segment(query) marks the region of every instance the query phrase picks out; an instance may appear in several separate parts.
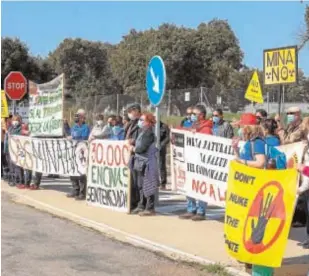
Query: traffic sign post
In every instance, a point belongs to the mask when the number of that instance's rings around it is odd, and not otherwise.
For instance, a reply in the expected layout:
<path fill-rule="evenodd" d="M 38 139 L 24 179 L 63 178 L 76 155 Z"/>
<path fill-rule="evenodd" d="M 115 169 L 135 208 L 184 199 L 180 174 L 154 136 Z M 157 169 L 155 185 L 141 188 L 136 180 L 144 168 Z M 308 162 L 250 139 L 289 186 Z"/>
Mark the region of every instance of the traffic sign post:
<path fill-rule="evenodd" d="M 148 65 L 146 77 L 146 85 L 148 97 L 151 105 L 155 106 L 156 122 L 155 132 L 156 136 L 156 148 L 160 151 L 160 121 L 159 106 L 163 98 L 165 93 L 166 79 L 166 74 L 164 62 L 160 56 L 153 56 L 150 61 Z M 159 167 L 160 169 L 160 153 L 159 151 L 157 157 Z M 158 201 L 158 191 L 156 197 L 156 204 Z"/>
<path fill-rule="evenodd" d="M 27 92 L 27 81 L 23 74 L 21 72 L 13 71 L 9 73 L 5 79 L 4 84 L 5 92 L 9 99 L 11 99 L 13 104 L 13 112 L 15 115 L 16 111 L 16 102 L 17 100 L 21 100 Z"/>

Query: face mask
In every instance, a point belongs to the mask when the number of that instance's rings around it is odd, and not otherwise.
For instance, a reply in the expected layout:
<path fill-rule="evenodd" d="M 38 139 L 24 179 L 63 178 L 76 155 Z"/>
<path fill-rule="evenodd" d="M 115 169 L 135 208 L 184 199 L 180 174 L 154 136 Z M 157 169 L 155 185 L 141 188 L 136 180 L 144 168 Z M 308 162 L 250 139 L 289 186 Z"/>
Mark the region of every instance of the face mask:
<path fill-rule="evenodd" d="M 138 123 L 138 127 L 141 128 L 144 126 L 144 121 L 139 120 Z"/>
<path fill-rule="evenodd" d="M 288 124 L 292 123 L 295 119 L 295 115 L 293 114 L 288 114 L 287 117 L 287 122 Z"/>
<path fill-rule="evenodd" d="M 219 124 L 220 120 L 220 118 L 216 116 L 213 116 L 213 120 L 214 124 Z"/>
<path fill-rule="evenodd" d="M 12 121 L 12 123 L 13 127 L 17 127 L 19 124 L 19 122 L 17 121 Z"/>
<path fill-rule="evenodd" d="M 242 137 L 243 133 L 243 129 L 241 128 L 239 129 L 238 130 L 238 136 L 241 137 Z"/>
<path fill-rule="evenodd" d="M 114 126 L 113 129 L 113 133 L 117 135 L 119 132 L 121 128 L 119 127 L 121 126 Z"/>
<path fill-rule="evenodd" d="M 95 123 L 97 123 L 97 125 L 102 126 L 104 122 L 101 120 L 99 120 Z"/>
<path fill-rule="evenodd" d="M 135 116 L 133 114 L 129 113 L 128 116 L 130 120 L 135 120 Z"/>
<path fill-rule="evenodd" d="M 257 123 L 260 124 L 262 120 L 262 118 L 260 117 L 256 117 Z"/>
<path fill-rule="evenodd" d="M 193 114 L 191 116 L 191 120 L 192 122 L 196 122 L 197 120 L 197 115 Z"/>

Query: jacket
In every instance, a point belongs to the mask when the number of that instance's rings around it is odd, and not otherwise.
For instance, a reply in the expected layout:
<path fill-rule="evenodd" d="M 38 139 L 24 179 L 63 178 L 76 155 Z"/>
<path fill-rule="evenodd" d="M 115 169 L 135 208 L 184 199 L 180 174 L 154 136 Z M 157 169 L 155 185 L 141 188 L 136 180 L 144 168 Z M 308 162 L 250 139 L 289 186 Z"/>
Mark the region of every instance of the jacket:
<path fill-rule="evenodd" d="M 226 121 L 222 120 L 218 123 L 220 124 L 213 124 L 213 135 L 226 138 L 233 138 L 234 134 L 234 131 L 230 123 Z"/>
<path fill-rule="evenodd" d="M 281 144 L 289 144 L 297 142 L 299 142 L 305 139 L 305 134 L 303 130 L 301 129 L 301 125 L 302 121 L 301 120 L 298 122 L 289 124 L 285 130 L 282 129 L 278 131 L 279 139 L 280 137 Z"/>
<path fill-rule="evenodd" d="M 90 130 L 87 124 L 85 123 L 80 124 L 82 125 L 76 124 L 75 123 L 71 129 L 71 135 L 73 140 L 87 140 L 89 136 L 90 132 Z"/>
<path fill-rule="evenodd" d="M 108 126 L 110 125 L 100 125 L 96 124 L 93 128 L 90 134 L 90 137 L 96 139 L 107 139 L 111 138 L 112 134 L 112 129 Z"/>
<path fill-rule="evenodd" d="M 150 146 L 153 144 L 155 140 L 155 136 L 152 128 L 146 128 L 148 127 L 144 128 L 143 128 L 135 142 L 135 153 L 139 154 L 143 154 L 147 152 Z"/>
<path fill-rule="evenodd" d="M 303 175 L 301 179 L 301 185 L 298 189 L 298 193 L 301 194 L 307 191 L 309 191 L 309 147 L 308 145 L 305 147 L 304 154 L 302 162 L 306 165 L 305 166 L 302 172 Z"/>
<path fill-rule="evenodd" d="M 162 122 L 160 122 L 160 149 L 163 150 L 167 148 L 165 147 L 169 144 L 170 140 L 170 130 L 168 126 L 169 125 L 167 125 Z"/>
<path fill-rule="evenodd" d="M 125 136 L 124 135 L 125 131 L 123 127 L 119 125 L 117 125 L 112 128 L 112 134 L 111 139 L 114 140 L 124 140 Z"/>
<path fill-rule="evenodd" d="M 184 128 L 188 128 L 192 127 L 193 123 L 193 122 L 186 117 L 181 121 L 181 122 L 180 126 Z"/>
<path fill-rule="evenodd" d="M 65 136 L 71 136 L 71 129 L 69 124 L 68 123 L 64 123 L 63 128 L 64 128 L 64 132 L 63 130 Z"/>
<path fill-rule="evenodd" d="M 212 121 L 208 120 L 204 120 L 200 122 L 196 122 L 193 126 L 192 128 L 197 130 L 196 131 L 196 132 L 204 134 L 208 134 L 211 135 L 212 133 L 212 129 L 213 125 Z"/>
<path fill-rule="evenodd" d="M 134 141 L 133 144 L 135 144 L 135 140 L 136 141 L 141 131 L 142 130 L 138 127 L 138 123 L 139 119 L 135 119 L 137 120 L 131 120 L 127 126 L 125 130 L 125 131 L 124 135 L 125 139 L 132 139 Z"/>

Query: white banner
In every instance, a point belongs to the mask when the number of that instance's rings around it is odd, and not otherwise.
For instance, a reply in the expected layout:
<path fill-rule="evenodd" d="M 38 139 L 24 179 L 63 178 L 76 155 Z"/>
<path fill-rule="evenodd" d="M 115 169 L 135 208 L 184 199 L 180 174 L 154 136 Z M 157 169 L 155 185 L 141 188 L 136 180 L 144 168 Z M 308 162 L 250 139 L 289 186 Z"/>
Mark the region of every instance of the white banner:
<path fill-rule="evenodd" d="M 229 164 L 231 160 L 235 159 L 234 152 L 232 146 L 232 140 L 214 136 L 195 133 L 188 131 L 172 129 L 171 150 L 172 156 L 171 160 L 172 182 L 172 189 L 180 193 L 193 198 L 204 201 L 217 206 L 225 207 L 225 195 L 227 187 L 227 180 L 229 168 Z M 285 153 L 287 158 L 289 168 L 293 167 L 296 168 L 301 162 L 305 144 L 301 142 L 293 144 L 279 147 L 279 149 Z"/>
<path fill-rule="evenodd" d="M 13 162 L 19 166 L 29 170 L 46 174 L 56 174 L 68 176 L 77 176 L 86 174 L 87 169 L 88 147 L 87 142 L 81 141 L 73 141 L 65 139 L 45 139 L 22 136 L 9 136 L 9 147 L 10 157 Z"/>
<path fill-rule="evenodd" d="M 37 84 L 31 81 L 29 81 L 29 129 L 32 136 L 50 136 L 59 137 L 63 136 L 63 89 L 64 76 L 63 74 L 47 83 L 41 84 Z"/>
<path fill-rule="evenodd" d="M 130 155 L 130 150 L 126 141 L 95 140 L 90 143 L 89 148 L 90 152 L 89 157 L 89 161 L 87 183 L 87 201 L 89 204 L 122 212 L 130 212 L 130 197 L 129 193 L 130 185 L 130 172 L 128 166 Z"/>

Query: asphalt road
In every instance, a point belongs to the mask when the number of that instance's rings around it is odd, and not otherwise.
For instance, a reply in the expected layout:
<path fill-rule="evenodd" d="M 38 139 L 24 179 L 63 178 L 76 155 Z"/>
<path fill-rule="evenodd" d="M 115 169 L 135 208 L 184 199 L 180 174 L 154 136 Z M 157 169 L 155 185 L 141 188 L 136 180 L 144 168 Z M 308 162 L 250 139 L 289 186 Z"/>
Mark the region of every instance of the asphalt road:
<path fill-rule="evenodd" d="M 151 252 L 115 241 L 101 234 L 68 221 L 20 204 L 14 203 L 7 194 L 2 193 L 2 228 L 1 232 L 2 236 L 2 260 L 1 275 L 6 276 L 54 276 L 76 275 L 80 276 L 105 275 L 121 275 L 125 276 L 140 275 L 175 275 L 179 276 L 196 275 L 211 275 L 197 268 L 178 263 L 157 255 Z"/>

